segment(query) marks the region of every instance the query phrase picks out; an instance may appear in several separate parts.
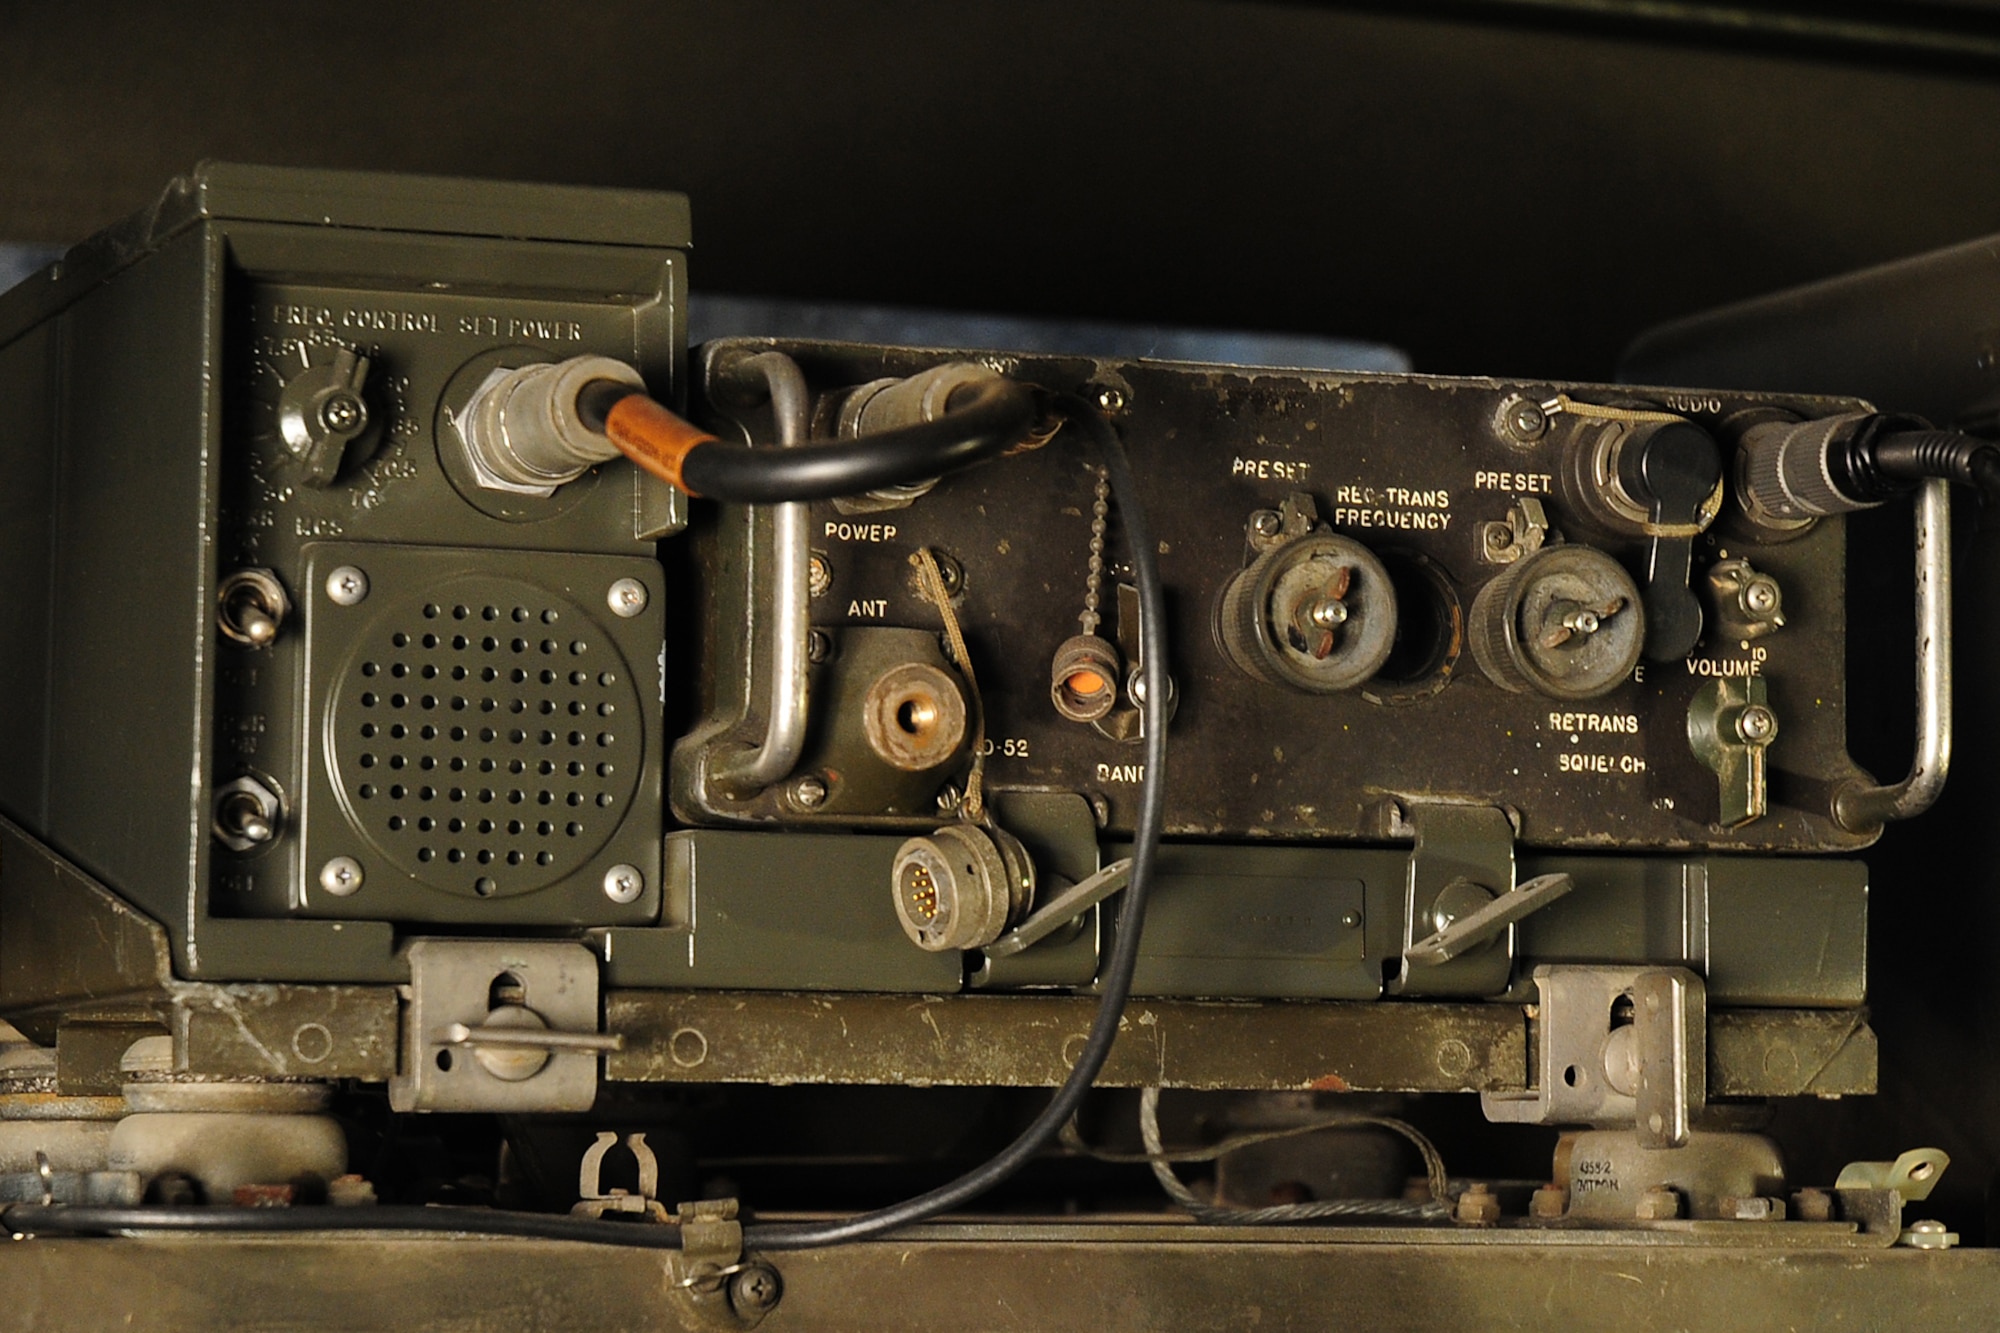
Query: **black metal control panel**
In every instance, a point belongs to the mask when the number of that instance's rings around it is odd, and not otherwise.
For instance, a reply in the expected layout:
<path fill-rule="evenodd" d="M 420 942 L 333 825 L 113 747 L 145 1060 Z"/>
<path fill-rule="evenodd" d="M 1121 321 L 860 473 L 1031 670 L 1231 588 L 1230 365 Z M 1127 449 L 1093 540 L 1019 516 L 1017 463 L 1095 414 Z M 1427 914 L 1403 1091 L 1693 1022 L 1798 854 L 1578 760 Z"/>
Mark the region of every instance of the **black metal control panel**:
<path fill-rule="evenodd" d="M 1829 819 L 1832 791 L 1860 775 L 1845 751 L 1844 531 L 1838 519 L 1782 531 L 1752 526 L 1733 499 L 1734 434 L 1775 412 L 1808 419 L 1855 409 L 1847 400 L 1401 376 L 1345 375 L 779 342 L 807 372 L 824 431 L 855 387 L 967 358 L 1102 408 L 1124 436 L 1143 492 L 1168 593 L 1175 701 L 1169 832 L 1223 840 L 1373 839 L 1402 836 L 1409 801 L 1445 801 L 1505 807 L 1523 844 L 1547 847 L 1828 851 L 1866 844 Z M 1129 682 L 1137 636 L 1118 513 L 1108 505 L 1097 528 L 1102 569 L 1091 577 L 1100 465 L 1081 431 L 1063 430 L 1041 447 L 946 478 L 922 495 L 812 505 L 810 733 L 795 780 L 735 800 L 693 779 L 700 748 L 753 742 L 769 701 L 759 682 L 768 642 L 768 528 L 742 510 L 698 521 L 693 735 L 676 756 L 675 811 L 688 821 L 920 826 L 962 794 L 977 749 L 984 786 L 1082 792 L 1112 831 L 1130 829 L 1142 774 Z M 961 681 L 977 726 L 952 764 L 884 781 L 855 715 L 888 661 L 887 631 L 945 629 L 911 557 L 932 552 L 969 647 L 975 681 Z M 1071 677 L 1111 691 L 1107 712 L 1083 721 L 1051 693 L 1058 650 L 1081 633 L 1110 648 Z M 774 437 L 765 412 L 698 401 L 711 428 L 763 445 Z"/>

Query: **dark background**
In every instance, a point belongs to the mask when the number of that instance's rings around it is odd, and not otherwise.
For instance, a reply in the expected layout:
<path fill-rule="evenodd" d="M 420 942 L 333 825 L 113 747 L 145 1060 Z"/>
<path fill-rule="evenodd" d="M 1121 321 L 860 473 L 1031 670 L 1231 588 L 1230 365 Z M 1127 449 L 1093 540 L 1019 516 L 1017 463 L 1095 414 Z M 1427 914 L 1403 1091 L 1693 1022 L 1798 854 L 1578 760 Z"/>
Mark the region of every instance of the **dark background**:
<path fill-rule="evenodd" d="M 1990 4 L 1761 4 L 1653 6 L 1522 1 L 1386 6 L 1183 2 L 426 4 L 218 4 L 192 9 L 0 4 L 0 241 L 69 242 L 146 203 L 166 180 L 202 157 L 688 190 L 694 201 L 696 290 L 1352 336 L 1403 346 L 1421 370 L 1604 379 L 1633 334 L 1674 315 L 2000 230 L 2000 14 Z M 1934 1142 L 1958 1158 L 1941 1194 L 1942 1214 L 1974 1238 L 2000 1143 L 1991 815 L 2000 635 L 1980 571 L 1993 565 L 1991 525 L 1962 539 L 1959 763 L 1943 807 L 1876 849 L 1872 971 L 1884 1096 L 1785 1111 L 1798 1177 L 1825 1181 L 1843 1160 Z M 1889 777 L 1907 760 L 1907 698 L 1892 669 L 1859 700 L 1857 752 Z M 1899 642 L 1907 602 L 1856 608 Z"/>
<path fill-rule="evenodd" d="M 1625 0 L 1581 7 L 1560 3 L 1400 4 L 1394 14 L 1338 5 L 1048 0 L 665 3 L 239 3 L 200 7 L 0 4 L 0 240 L 68 242 L 147 202 L 163 182 L 201 157 L 681 189 L 695 199 L 697 289 L 1337 334 L 1403 345 L 1421 370 L 1606 378 L 1629 337 L 1661 318 L 2000 229 L 2000 27 L 1986 4 L 1850 6 L 1897 23 L 1857 24 L 1827 5 L 1652 6 L 1718 13 L 1718 22 L 1617 22 Z"/>

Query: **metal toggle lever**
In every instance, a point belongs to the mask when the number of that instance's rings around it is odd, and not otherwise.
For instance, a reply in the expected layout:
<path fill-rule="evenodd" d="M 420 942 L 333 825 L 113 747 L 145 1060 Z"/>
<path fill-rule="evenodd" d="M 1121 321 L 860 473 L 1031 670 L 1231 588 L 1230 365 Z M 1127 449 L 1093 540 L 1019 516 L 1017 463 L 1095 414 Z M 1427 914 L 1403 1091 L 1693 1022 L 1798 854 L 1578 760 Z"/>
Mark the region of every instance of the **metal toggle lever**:
<path fill-rule="evenodd" d="M 1426 965 L 1442 964 L 1499 935 L 1503 930 L 1535 911 L 1571 891 L 1575 884 L 1568 874 L 1548 874 L 1525 881 L 1405 949 L 1404 957 L 1411 962 Z"/>
<path fill-rule="evenodd" d="M 450 1045 L 560 1051 L 618 1051 L 623 1049 L 623 1035 L 617 1034 L 570 1032 L 518 1027 L 502 1027 L 483 1024 L 475 1027 L 462 1023 L 453 1023 L 443 1028 L 441 1042 Z"/>

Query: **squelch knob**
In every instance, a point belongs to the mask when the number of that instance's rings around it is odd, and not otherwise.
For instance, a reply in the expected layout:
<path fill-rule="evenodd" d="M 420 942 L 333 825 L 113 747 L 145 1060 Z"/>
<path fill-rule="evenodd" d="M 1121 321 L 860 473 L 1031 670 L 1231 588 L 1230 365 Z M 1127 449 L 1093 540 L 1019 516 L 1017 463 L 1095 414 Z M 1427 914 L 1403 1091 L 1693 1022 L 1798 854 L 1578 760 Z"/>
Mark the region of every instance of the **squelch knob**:
<path fill-rule="evenodd" d="M 1614 559 L 1587 546 L 1546 547 L 1514 565 L 1480 590 L 1469 614 L 1469 635 L 1475 659 L 1492 682 L 1514 693 L 1536 692 L 1555 699 L 1580 700 L 1604 695 L 1626 678 L 1638 662 L 1646 633 L 1646 614 L 1634 581 Z"/>

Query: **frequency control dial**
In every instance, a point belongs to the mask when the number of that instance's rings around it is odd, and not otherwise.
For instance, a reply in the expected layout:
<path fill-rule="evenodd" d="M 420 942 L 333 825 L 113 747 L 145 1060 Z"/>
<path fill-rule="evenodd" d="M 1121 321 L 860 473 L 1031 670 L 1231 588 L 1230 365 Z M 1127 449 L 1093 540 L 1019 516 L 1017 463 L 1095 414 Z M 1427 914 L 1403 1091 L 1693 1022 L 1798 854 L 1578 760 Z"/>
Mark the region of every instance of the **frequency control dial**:
<path fill-rule="evenodd" d="M 1274 547 L 1257 558 L 1228 584 L 1218 610 L 1217 635 L 1226 654 L 1235 665 L 1256 679 L 1312 693 L 1332 693 L 1358 686 L 1375 675 L 1389 655 L 1395 640 L 1397 613 L 1395 589 L 1381 561 L 1361 543 L 1323 529 Z"/>
<path fill-rule="evenodd" d="M 1469 634 L 1475 658 L 1490 681 L 1516 693 L 1537 692 L 1556 699 L 1577 700 L 1601 696 L 1624 679 L 1638 662 L 1645 637 L 1645 617 L 1637 586 L 1623 567 L 1610 557 L 1586 546 L 1548 546 L 1514 565 L 1483 588 L 1472 603 Z"/>

